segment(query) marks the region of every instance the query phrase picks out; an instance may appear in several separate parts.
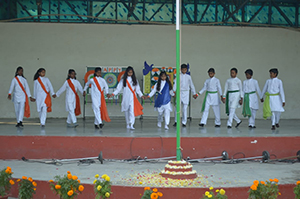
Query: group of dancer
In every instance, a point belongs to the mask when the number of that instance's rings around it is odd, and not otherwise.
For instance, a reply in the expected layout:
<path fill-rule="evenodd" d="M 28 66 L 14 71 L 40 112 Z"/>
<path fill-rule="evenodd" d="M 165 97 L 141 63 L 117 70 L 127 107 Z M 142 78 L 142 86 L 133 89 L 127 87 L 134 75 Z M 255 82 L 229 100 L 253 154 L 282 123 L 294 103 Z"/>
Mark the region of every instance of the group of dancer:
<path fill-rule="evenodd" d="M 23 127 L 23 116 L 30 117 L 30 113 L 29 100 L 36 103 L 41 126 L 45 127 L 47 112 L 51 112 L 51 96 L 56 99 L 66 90 L 66 111 L 68 112 L 67 123 L 67 127 L 78 127 L 76 116 L 81 114 L 79 97 L 77 93 L 79 91 L 84 97 L 91 84 L 91 91 L 92 107 L 95 117 L 94 124 L 96 129 L 102 128 L 104 125 L 103 121 L 110 122 L 105 100 L 105 95 L 109 98 L 119 94 L 123 89 L 123 96 L 121 106 L 121 111 L 125 113 L 126 125 L 126 129 L 134 129 L 135 117 L 143 114 L 143 108 L 136 96 L 145 100 L 157 94 L 154 105 L 155 110 L 158 112 L 158 121 L 157 126 L 161 129 L 163 120 L 165 120 L 165 129 L 169 129 L 170 117 L 172 110 L 171 97 L 176 95 L 176 79 L 172 85 L 166 72 L 161 71 L 157 82 L 152 90 L 148 95 L 144 95 L 141 90 L 133 68 L 129 65 L 113 93 L 109 94 L 109 88 L 105 80 L 101 76 L 101 68 L 97 67 L 94 71 L 94 77 L 90 79 L 83 88 L 78 80 L 76 80 L 76 72 L 72 68 L 68 72 L 67 79 L 59 90 L 55 93 L 49 79 L 45 77 L 46 71 L 44 68 L 39 68 L 34 76 L 34 95 L 31 96 L 29 87 L 26 79 L 23 74 L 23 69 L 20 65 L 17 69 L 9 90 L 8 99 L 12 99 L 14 103 L 17 122 L 17 127 Z M 232 128 L 232 123 L 234 119 L 237 123 L 235 127 L 238 127 L 242 122 L 235 113 L 237 108 L 243 104 L 242 116 L 249 117 L 249 128 L 256 128 L 255 123 L 255 117 L 259 106 L 257 93 L 263 103 L 263 118 L 271 117 L 272 125 L 271 129 L 274 130 L 279 127 L 280 114 L 284 111 L 285 102 L 285 98 L 282 81 L 277 78 L 278 72 L 276 68 L 270 70 L 270 76 L 261 93 L 257 80 L 253 79 L 253 71 L 249 69 L 245 71 L 246 79 L 243 84 L 237 76 L 238 71 L 235 67 L 230 70 L 230 78 L 226 81 L 223 95 L 219 79 L 215 78 L 215 71 L 212 67 L 208 71 L 209 78 L 205 81 L 204 86 L 197 94 L 191 76 L 186 73 L 188 69 L 186 64 L 182 64 L 180 78 L 180 104 L 182 108 L 182 126 L 186 128 L 187 118 L 187 109 L 189 102 L 189 94 L 191 90 L 194 99 L 205 93 L 202 108 L 203 114 L 199 126 L 204 127 L 207 121 L 210 106 L 212 106 L 215 117 L 215 127 L 221 127 L 220 110 L 220 102 L 226 103 L 226 112 L 228 116 L 227 128 Z M 177 125 L 176 110 L 175 113 L 175 122 L 173 126 Z M 262 99 L 266 94 L 266 100 Z M 10 96 L 13 92 L 13 98 Z"/>

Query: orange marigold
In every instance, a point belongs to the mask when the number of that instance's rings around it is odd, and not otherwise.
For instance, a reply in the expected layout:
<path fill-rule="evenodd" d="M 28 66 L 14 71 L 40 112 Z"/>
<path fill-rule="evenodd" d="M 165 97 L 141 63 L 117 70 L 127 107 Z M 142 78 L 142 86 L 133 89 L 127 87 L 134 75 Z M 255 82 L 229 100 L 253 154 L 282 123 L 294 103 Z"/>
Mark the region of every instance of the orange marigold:
<path fill-rule="evenodd" d="M 61 185 L 55 185 L 55 189 L 61 189 Z"/>
<path fill-rule="evenodd" d="M 279 193 L 278 191 L 278 195 L 281 195 L 280 191 Z"/>
<path fill-rule="evenodd" d="M 5 173 L 10 174 L 11 174 L 11 170 L 7 169 L 6 168 Z"/>
<path fill-rule="evenodd" d="M 253 185 L 254 183 L 257 187 L 259 183 L 259 182 L 260 181 L 257 180 L 253 181 Z"/>
<path fill-rule="evenodd" d="M 73 180 L 77 180 L 78 178 L 78 177 L 74 175 L 73 177 L 72 175 L 72 178 Z"/>
<path fill-rule="evenodd" d="M 254 191 L 257 190 L 257 186 L 253 184 L 250 188 Z"/>
<path fill-rule="evenodd" d="M 280 181 L 276 178 L 274 178 L 274 182 L 278 183 Z"/>
<path fill-rule="evenodd" d="M 299 185 L 300 183 L 300 181 L 297 181 L 297 185 Z"/>
<path fill-rule="evenodd" d="M 32 185 L 36 187 L 37 185 L 37 183 L 33 181 L 32 184 Z"/>
<path fill-rule="evenodd" d="M 70 174 L 68 174 L 67 177 L 68 179 L 72 179 L 72 175 Z"/>
<path fill-rule="evenodd" d="M 84 189 L 84 186 L 80 185 L 78 188 L 78 189 L 81 193 Z"/>
<path fill-rule="evenodd" d="M 264 185 L 265 185 L 265 182 L 263 181 L 259 182 Z"/>
<path fill-rule="evenodd" d="M 11 180 L 8 182 L 12 185 L 14 185 L 16 183 L 12 180 Z"/>
<path fill-rule="evenodd" d="M 156 187 L 155 189 L 154 187 L 153 192 L 157 192 L 158 191 Z"/>
<path fill-rule="evenodd" d="M 28 179 L 31 183 L 33 180 L 30 176 Z"/>
<path fill-rule="evenodd" d="M 160 198 L 161 197 L 164 195 L 160 192 L 157 192 L 157 194 Z"/>
<path fill-rule="evenodd" d="M 158 198 L 158 194 L 157 193 L 153 193 L 150 195 L 151 199 L 157 199 Z"/>
<path fill-rule="evenodd" d="M 11 167 L 7 166 L 7 169 L 10 170 L 11 170 Z"/>
<path fill-rule="evenodd" d="M 49 182 L 53 183 L 54 181 L 53 180 L 49 180 Z"/>
<path fill-rule="evenodd" d="M 78 181 L 77 179 L 78 183 L 82 182 L 78 179 Z"/>
<path fill-rule="evenodd" d="M 25 180 L 28 178 L 26 176 L 22 176 L 22 179 Z"/>
<path fill-rule="evenodd" d="M 66 172 L 69 174 L 71 174 L 71 172 L 69 171 Z"/>
<path fill-rule="evenodd" d="M 270 182 L 273 182 L 273 179 L 269 179 Z"/>
<path fill-rule="evenodd" d="M 150 187 L 145 187 L 144 190 L 150 190 Z"/>
<path fill-rule="evenodd" d="M 69 190 L 67 194 L 69 195 L 67 196 L 72 196 L 74 192 L 72 191 L 74 190 L 70 190 L 70 192 Z"/>
<path fill-rule="evenodd" d="M 22 179 L 17 179 L 17 183 L 18 182 Z"/>

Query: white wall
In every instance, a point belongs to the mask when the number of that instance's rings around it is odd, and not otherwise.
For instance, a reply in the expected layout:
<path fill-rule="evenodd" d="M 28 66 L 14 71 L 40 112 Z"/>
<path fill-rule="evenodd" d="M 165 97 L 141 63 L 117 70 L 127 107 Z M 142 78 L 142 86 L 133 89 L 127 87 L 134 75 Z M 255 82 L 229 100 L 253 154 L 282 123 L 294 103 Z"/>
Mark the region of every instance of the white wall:
<path fill-rule="evenodd" d="M 73 68 L 77 73 L 77 79 L 82 81 L 85 73 L 85 66 L 95 66 L 99 65 L 112 66 L 125 66 L 130 65 L 134 67 L 139 81 L 142 77 L 142 70 L 144 61 L 159 66 L 175 66 L 175 26 L 151 25 L 109 25 L 86 24 L 0 23 L 0 80 L 2 88 L 0 95 L 0 111 L 3 118 L 15 118 L 13 103 L 6 99 L 11 80 L 18 65 L 22 65 L 32 93 L 33 93 L 33 75 L 40 66 L 46 68 L 46 75 L 51 81 L 56 92 L 66 79 L 68 69 Z M 268 69 L 275 67 L 279 69 L 279 78 L 283 80 L 286 97 L 286 111 L 281 118 L 293 118 L 300 119 L 298 104 L 300 90 L 299 69 L 300 57 L 300 33 L 295 31 L 271 28 L 216 27 L 182 26 L 182 62 L 190 63 L 194 83 L 197 91 L 201 89 L 206 78 L 208 68 L 212 67 L 216 68 L 216 75 L 220 80 L 223 88 L 226 80 L 229 76 L 229 69 L 234 66 L 238 68 L 239 72 L 238 76 L 241 80 L 245 80 L 244 71 L 249 68 L 253 69 L 255 78 L 259 81 L 261 89 L 269 75 Z M 64 106 L 64 96 L 53 100 L 53 112 L 48 114 L 48 117 L 67 117 Z M 192 99 L 192 118 L 200 118 L 200 111 L 203 95 L 196 100 Z M 123 116 L 118 105 L 109 105 L 107 105 L 111 116 Z M 145 116 L 156 116 L 152 105 L 145 104 Z M 31 107 L 32 117 L 38 117 L 35 103 L 30 103 Z M 87 104 L 87 115 L 92 116 L 91 105 Z M 224 111 L 224 105 L 221 105 L 222 118 L 226 118 Z M 263 118 L 261 109 L 256 117 Z"/>

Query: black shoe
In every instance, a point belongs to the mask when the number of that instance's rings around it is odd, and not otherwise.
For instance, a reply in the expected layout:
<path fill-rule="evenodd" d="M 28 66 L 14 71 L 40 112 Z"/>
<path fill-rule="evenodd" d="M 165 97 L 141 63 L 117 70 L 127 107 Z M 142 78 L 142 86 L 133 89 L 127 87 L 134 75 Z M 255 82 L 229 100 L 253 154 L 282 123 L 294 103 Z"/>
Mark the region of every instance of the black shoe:
<path fill-rule="evenodd" d="M 99 129 L 99 126 L 97 125 L 95 125 L 95 129 Z"/>
<path fill-rule="evenodd" d="M 274 125 L 277 127 L 278 129 L 280 127 L 278 123 Z"/>
<path fill-rule="evenodd" d="M 204 127 L 204 124 L 200 123 L 199 125 L 200 127 Z"/>
<path fill-rule="evenodd" d="M 253 127 L 249 125 L 248 127 L 250 128 L 254 128 Z"/>
<path fill-rule="evenodd" d="M 23 126 L 22 122 L 19 122 L 19 126 L 22 127 L 23 127 Z"/>
<path fill-rule="evenodd" d="M 243 122 L 241 121 L 238 123 L 237 124 L 235 127 L 236 128 Z"/>
<path fill-rule="evenodd" d="M 186 127 L 186 124 L 182 124 L 182 127 Z"/>
<path fill-rule="evenodd" d="M 176 121 L 173 125 L 175 128 L 177 125 Z"/>
<path fill-rule="evenodd" d="M 41 125 L 42 128 L 45 128 L 45 125 Z"/>
<path fill-rule="evenodd" d="M 101 130 L 104 125 L 102 122 L 99 126 L 101 128 Z"/>
<path fill-rule="evenodd" d="M 17 123 L 16 127 L 20 127 L 20 123 Z"/>
<path fill-rule="evenodd" d="M 252 128 L 256 128 L 256 126 L 252 126 Z"/>
<path fill-rule="evenodd" d="M 275 126 L 273 125 L 272 124 L 271 130 L 275 130 Z"/>
<path fill-rule="evenodd" d="M 228 129 L 233 128 L 231 126 L 227 126 Z"/>
<path fill-rule="evenodd" d="M 222 126 L 220 125 L 215 125 L 215 127 L 219 127 L 218 128 Z"/>

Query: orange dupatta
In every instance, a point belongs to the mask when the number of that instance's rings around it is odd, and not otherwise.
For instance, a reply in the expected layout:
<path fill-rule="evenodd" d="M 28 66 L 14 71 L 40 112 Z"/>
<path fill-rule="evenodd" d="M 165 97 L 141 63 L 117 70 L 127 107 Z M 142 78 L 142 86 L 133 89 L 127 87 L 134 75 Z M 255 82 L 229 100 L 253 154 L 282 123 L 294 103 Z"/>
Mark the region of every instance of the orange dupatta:
<path fill-rule="evenodd" d="M 128 88 L 130 89 L 133 94 L 134 100 L 134 113 L 135 117 L 141 115 L 143 115 L 143 107 L 138 100 L 135 93 L 131 87 L 128 81 L 129 80 L 126 80 Z"/>
<path fill-rule="evenodd" d="M 104 95 L 104 91 L 102 90 L 98 81 L 96 78 L 95 76 L 93 79 L 97 87 L 101 94 L 101 104 L 100 109 L 102 121 L 103 120 L 107 122 L 109 122 L 112 120 L 109 117 L 107 110 L 106 103 Z"/>
<path fill-rule="evenodd" d="M 80 104 L 80 100 L 78 95 L 75 89 L 75 87 L 71 80 L 69 79 L 67 80 L 68 84 L 74 93 L 76 97 L 76 101 L 75 114 L 77 116 L 81 114 Z"/>
<path fill-rule="evenodd" d="M 45 103 L 47 107 L 47 112 L 51 112 L 52 110 L 51 106 L 52 106 L 51 98 L 50 93 L 49 91 L 48 93 L 43 83 L 40 78 L 40 77 L 37 79 L 45 93 L 47 94 L 45 101 Z"/>
<path fill-rule="evenodd" d="M 18 78 L 17 76 L 15 77 L 21 88 L 25 94 L 26 99 L 25 104 L 24 116 L 27 118 L 31 117 L 30 116 L 30 109 L 28 97 L 26 92 L 22 84 Z"/>

